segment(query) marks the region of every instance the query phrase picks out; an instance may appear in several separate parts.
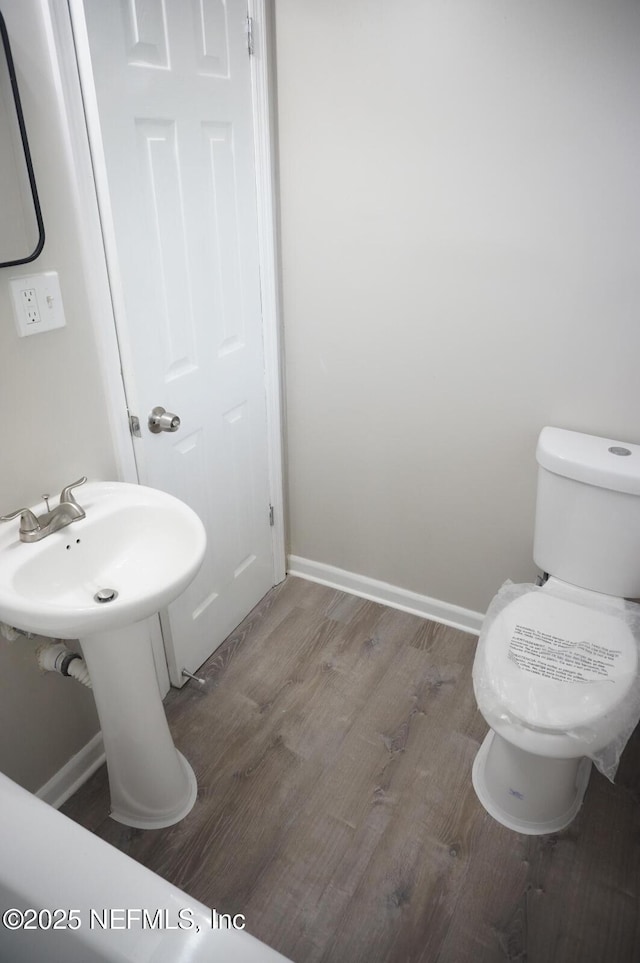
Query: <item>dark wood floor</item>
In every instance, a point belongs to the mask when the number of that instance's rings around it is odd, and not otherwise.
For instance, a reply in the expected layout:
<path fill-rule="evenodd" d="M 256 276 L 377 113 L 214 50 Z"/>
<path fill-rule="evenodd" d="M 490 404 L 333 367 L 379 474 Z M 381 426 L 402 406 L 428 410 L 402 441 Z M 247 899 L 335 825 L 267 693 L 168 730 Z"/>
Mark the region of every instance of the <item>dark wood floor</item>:
<path fill-rule="evenodd" d="M 108 788 L 104 766 L 65 806 L 62 811 L 220 913 L 244 913 L 249 931 L 298 963 L 401 963 L 492 963 L 509 959 L 531 963 L 626 963 L 640 960 L 640 739 L 634 737 L 625 754 L 616 787 L 594 772 L 581 814 L 565 832 L 545 837 L 525 837 L 499 826 L 479 805 L 471 785 L 471 764 L 487 728 L 475 705 L 470 677 L 476 640 L 470 635 L 299 579 L 291 578 L 273 590 L 205 665 L 206 687 L 192 683 L 168 695 L 165 706 L 176 743 L 189 759 L 199 780 L 199 796 L 193 812 L 174 828 L 152 831 L 131 830 L 108 819 Z"/>

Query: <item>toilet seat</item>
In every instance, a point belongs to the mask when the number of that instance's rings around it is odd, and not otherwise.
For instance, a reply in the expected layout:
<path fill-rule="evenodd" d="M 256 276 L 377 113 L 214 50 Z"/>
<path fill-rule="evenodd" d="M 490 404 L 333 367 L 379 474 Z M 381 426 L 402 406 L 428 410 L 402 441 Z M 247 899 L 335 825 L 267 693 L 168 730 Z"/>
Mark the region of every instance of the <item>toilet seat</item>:
<path fill-rule="evenodd" d="M 638 648 L 632 631 L 624 616 L 624 609 L 596 607 L 602 596 L 571 586 L 571 600 L 534 587 L 502 608 L 491 622 L 483 627 L 482 665 L 479 672 L 484 692 L 476 692 L 480 706 L 488 697 L 504 713 L 532 729 L 564 731 L 591 727 L 600 720 L 618 712 L 633 687 L 638 669 Z"/>

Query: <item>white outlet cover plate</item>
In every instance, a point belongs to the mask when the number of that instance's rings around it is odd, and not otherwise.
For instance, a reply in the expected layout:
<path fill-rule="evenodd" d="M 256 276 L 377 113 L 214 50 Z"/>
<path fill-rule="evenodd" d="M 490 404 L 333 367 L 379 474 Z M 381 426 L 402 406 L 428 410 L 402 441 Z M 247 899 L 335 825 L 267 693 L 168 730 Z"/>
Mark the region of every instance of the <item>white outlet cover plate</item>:
<path fill-rule="evenodd" d="M 16 325 L 19 336 L 23 337 L 65 326 L 65 319 L 58 276 L 57 272 L 51 271 L 33 275 L 10 279 L 10 286 L 13 302 Z M 27 312 L 24 291 L 35 291 L 35 304 L 39 320 L 30 320 Z"/>

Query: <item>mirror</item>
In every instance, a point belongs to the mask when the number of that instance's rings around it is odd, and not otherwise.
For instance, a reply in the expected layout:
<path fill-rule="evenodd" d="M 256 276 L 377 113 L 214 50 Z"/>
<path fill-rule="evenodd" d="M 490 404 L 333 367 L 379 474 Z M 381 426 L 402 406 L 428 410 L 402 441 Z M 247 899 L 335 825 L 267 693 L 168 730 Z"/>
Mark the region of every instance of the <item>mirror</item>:
<path fill-rule="evenodd" d="M 23 264 L 33 260 L 40 254 L 44 243 L 44 230 L 33 170 L 8 36 L 4 20 L 0 12 L 0 33 L 2 40 L 0 51 L 0 267 Z"/>

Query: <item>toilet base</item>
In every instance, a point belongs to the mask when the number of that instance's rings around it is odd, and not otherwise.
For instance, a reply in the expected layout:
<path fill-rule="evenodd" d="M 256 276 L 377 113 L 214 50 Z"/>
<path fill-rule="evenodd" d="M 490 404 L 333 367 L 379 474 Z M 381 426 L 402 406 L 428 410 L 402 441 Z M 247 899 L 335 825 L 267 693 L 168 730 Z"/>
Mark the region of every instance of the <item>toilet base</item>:
<path fill-rule="evenodd" d="M 487 812 L 497 821 L 511 830 L 528 835 L 539 835 L 558 832 L 570 824 L 581 807 L 591 771 L 591 761 L 585 757 L 566 759 L 549 758 L 525 752 L 490 730 L 477 753 L 472 770 L 472 780 L 476 795 Z"/>

